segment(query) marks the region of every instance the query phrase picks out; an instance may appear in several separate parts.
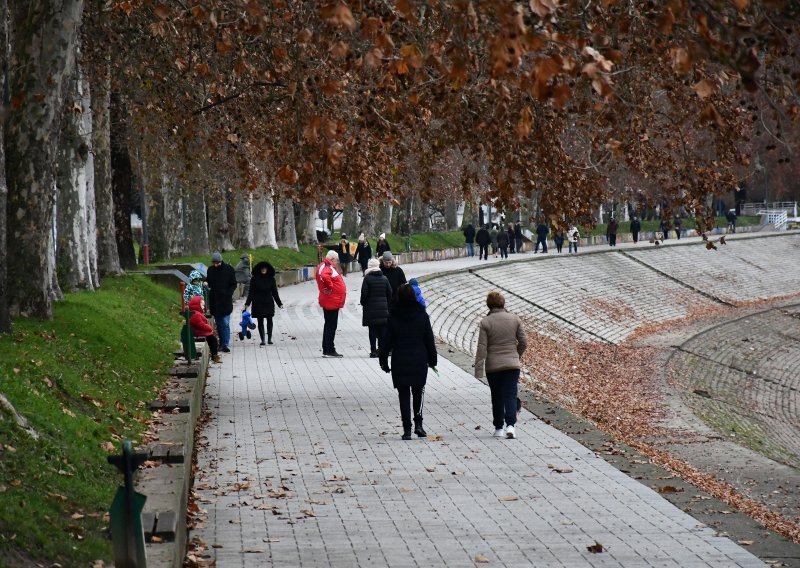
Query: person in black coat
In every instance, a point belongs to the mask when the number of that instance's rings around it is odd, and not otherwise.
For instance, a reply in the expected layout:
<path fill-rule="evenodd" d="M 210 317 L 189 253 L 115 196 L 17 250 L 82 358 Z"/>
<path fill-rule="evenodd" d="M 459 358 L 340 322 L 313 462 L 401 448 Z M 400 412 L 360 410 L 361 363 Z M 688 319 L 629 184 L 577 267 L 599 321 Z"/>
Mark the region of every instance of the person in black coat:
<path fill-rule="evenodd" d="M 509 223 L 506 231 L 508 236 L 509 242 L 509 252 L 513 254 L 516 252 L 516 242 L 513 224 Z"/>
<path fill-rule="evenodd" d="M 400 285 L 407 282 L 404 272 L 397 264 L 389 250 L 383 253 L 381 259 L 380 270 L 390 283 L 393 297 L 395 296 Z"/>
<path fill-rule="evenodd" d="M 634 217 L 635 218 L 631 221 L 630 228 L 631 233 L 634 244 L 638 242 L 639 238 L 639 234 L 641 230 L 641 224 L 638 218 Z"/>
<path fill-rule="evenodd" d="M 514 234 L 516 249 L 516 253 L 521 253 L 523 246 L 523 237 L 522 232 L 521 225 L 518 221 L 514 226 Z"/>
<path fill-rule="evenodd" d="M 385 252 L 390 251 L 390 246 L 386 238 L 385 233 L 381 233 L 376 243 L 376 256 L 381 257 Z"/>
<path fill-rule="evenodd" d="M 233 302 L 232 298 L 237 286 L 234 266 L 224 262 L 220 252 L 213 252 L 212 257 L 212 266 L 207 269 L 205 284 L 209 289 L 209 310 L 214 319 L 218 330 L 220 347 L 221 352 L 230 352 L 230 315 L 233 310 Z"/>
<path fill-rule="evenodd" d="M 474 244 L 476 232 L 472 224 L 468 224 L 466 228 L 463 231 L 466 246 L 467 250 L 467 256 L 472 257 L 474 256 Z"/>
<path fill-rule="evenodd" d="M 536 228 L 537 240 L 535 248 L 534 253 L 538 253 L 539 245 L 541 244 L 543 253 L 548 253 L 547 241 L 547 237 L 549 233 L 549 227 L 544 222 L 540 222 Z"/>
<path fill-rule="evenodd" d="M 382 370 L 392 374 L 393 387 L 397 388 L 404 433 L 402 439 L 411 440 L 411 399 L 413 395 L 414 423 L 414 433 L 421 437 L 427 436 L 423 426 L 424 389 L 426 382 L 428 368 L 435 368 L 437 364 L 437 354 L 432 330 L 429 318 L 422 305 L 418 303 L 413 288 L 406 283 L 398 288 L 396 302 L 391 310 L 383 339 L 380 344 L 379 361 Z M 389 355 L 393 366 L 389 367 Z"/>
<path fill-rule="evenodd" d="M 500 253 L 500 258 L 508 258 L 508 254 L 509 240 L 507 232 L 502 230 L 498 232 L 497 238 L 497 242 Z"/>
<path fill-rule="evenodd" d="M 478 231 L 476 235 L 476 242 L 479 246 L 479 260 L 484 259 L 488 260 L 488 247 L 491 242 L 491 237 L 485 225 L 483 225 Z"/>
<path fill-rule="evenodd" d="M 379 261 L 375 259 L 371 259 L 365 272 L 361 288 L 360 304 L 363 306 L 362 325 L 369 328 L 370 358 L 378 357 L 378 346 L 382 338 L 389 313 L 392 297 L 392 288 L 387 278 L 382 274 Z"/>
<path fill-rule="evenodd" d="M 275 304 L 282 308 L 283 304 L 280 298 L 275 278 L 275 269 L 269 262 L 261 261 L 254 268 L 249 291 L 243 311 L 252 305 L 251 316 L 256 319 L 261 342 L 260 346 L 265 346 L 264 320 L 267 320 L 267 339 L 269 344 L 273 345 L 273 319 L 275 312 Z"/>
<path fill-rule="evenodd" d="M 367 270 L 368 262 L 372 257 L 372 249 L 369 241 L 362 233 L 359 237 L 357 247 L 355 253 L 355 260 L 358 261 L 362 269 L 362 275 Z"/>

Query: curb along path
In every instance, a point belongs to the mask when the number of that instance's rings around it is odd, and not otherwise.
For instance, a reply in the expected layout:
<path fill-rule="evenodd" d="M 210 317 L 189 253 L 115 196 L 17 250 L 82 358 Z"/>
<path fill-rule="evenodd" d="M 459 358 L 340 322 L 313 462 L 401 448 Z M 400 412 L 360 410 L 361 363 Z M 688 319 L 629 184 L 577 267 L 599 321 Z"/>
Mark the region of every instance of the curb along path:
<path fill-rule="evenodd" d="M 340 315 L 336 344 L 344 360 L 322 359 L 320 350 L 322 321 L 314 282 L 281 289 L 286 309 L 276 314 L 274 346 L 259 348 L 257 340 L 236 341 L 222 366 L 212 367 L 206 393 L 211 419 L 202 434 L 207 442 L 199 449 L 195 490 L 208 517 L 189 535 L 206 543 L 205 557 L 220 566 L 465 566 L 487 562 L 491 566 L 765 566 L 760 560 L 662 499 L 657 493 L 627 477 L 584 447 L 524 411 L 519 421 L 519 440 L 493 439 L 488 388 L 448 361 L 440 358 L 440 377 L 430 374 L 425 401 L 425 426 L 432 438 L 401 442 L 397 397 L 389 378 L 368 355 L 367 335 L 357 303 L 360 274 L 348 276 L 348 303 Z M 471 259 L 407 266 L 407 277 L 476 265 Z M 595 555 L 586 548 L 599 541 L 606 551 Z"/>

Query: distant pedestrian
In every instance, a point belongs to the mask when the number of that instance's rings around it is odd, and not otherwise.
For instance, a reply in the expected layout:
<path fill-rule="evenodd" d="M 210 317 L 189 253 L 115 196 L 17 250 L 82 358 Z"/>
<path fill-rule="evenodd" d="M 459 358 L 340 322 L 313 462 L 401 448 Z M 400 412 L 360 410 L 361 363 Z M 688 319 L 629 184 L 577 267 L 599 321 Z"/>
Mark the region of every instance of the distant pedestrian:
<path fill-rule="evenodd" d="M 609 222 L 606 229 L 606 234 L 609 246 L 616 247 L 616 241 L 618 226 L 616 219 L 612 217 Z"/>
<path fill-rule="evenodd" d="M 523 239 L 521 225 L 518 221 L 514 226 L 515 246 L 517 254 L 523 252 Z"/>
<path fill-rule="evenodd" d="M 479 260 L 483 259 L 488 261 L 488 247 L 491 242 L 491 238 L 488 230 L 484 224 L 478 231 L 476 235 L 476 242 L 479 246 Z"/>
<path fill-rule="evenodd" d="M 379 259 L 385 252 L 390 251 L 390 246 L 386 238 L 385 233 L 381 233 L 376 244 L 376 255 Z"/>
<path fill-rule="evenodd" d="M 230 316 L 233 310 L 233 295 L 236 290 L 237 284 L 234 267 L 224 262 L 220 252 L 213 252 L 212 257 L 212 266 L 208 268 L 205 281 L 209 289 L 209 310 L 214 319 L 219 333 L 220 351 L 225 352 L 230 352 Z"/>
<path fill-rule="evenodd" d="M 363 275 L 365 273 L 368 266 L 368 262 L 372 257 L 372 250 L 369 241 L 363 233 L 359 235 L 357 247 L 355 253 L 355 259 L 361 265 Z"/>
<path fill-rule="evenodd" d="M 682 227 L 682 220 L 680 216 L 676 215 L 674 219 L 674 228 L 676 233 L 676 237 L 679 241 L 681 237 Z"/>
<path fill-rule="evenodd" d="M 339 310 L 344 306 L 346 297 L 346 287 L 343 278 L 336 268 L 339 256 L 335 250 L 330 250 L 326 255 L 325 259 L 316 268 L 316 279 L 319 291 L 319 303 L 323 310 L 325 323 L 324 325 L 322 345 L 323 357 L 341 358 L 343 356 L 335 350 L 335 335 L 338 324 Z"/>
<path fill-rule="evenodd" d="M 670 221 L 665 217 L 660 220 L 660 230 L 662 234 L 662 240 L 667 240 L 669 235 L 670 227 Z"/>
<path fill-rule="evenodd" d="M 379 359 L 381 369 L 392 374 L 393 387 L 397 388 L 403 429 L 402 440 L 411 440 L 412 412 L 411 400 L 413 396 L 413 414 L 414 432 L 419 438 L 428 436 L 423 427 L 424 392 L 427 376 L 428 368 L 435 368 L 437 364 L 437 355 L 432 328 L 427 313 L 417 300 L 411 285 L 403 284 L 397 291 L 396 303 L 391 309 L 383 339 L 380 344 Z M 391 355 L 391 369 L 389 365 L 389 355 Z"/>
<path fill-rule="evenodd" d="M 497 258 L 498 246 L 498 233 L 499 233 L 495 224 L 492 224 L 489 232 L 492 249 L 492 254 Z"/>
<path fill-rule="evenodd" d="M 248 294 L 251 275 L 250 258 L 249 254 L 242 254 L 235 268 L 235 274 L 237 285 L 237 298 L 246 298 Z"/>
<path fill-rule="evenodd" d="M 639 234 L 641 230 L 641 224 L 638 218 L 634 217 L 630 224 L 630 228 L 634 244 L 638 243 L 639 238 Z"/>
<path fill-rule="evenodd" d="M 342 275 L 346 277 L 348 270 L 348 266 L 352 259 L 350 251 L 350 245 L 347 239 L 346 233 L 342 233 L 341 238 L 337 246 L 337 251 L 339 259 L 339 269 Z"/>
<path fill-rule="evenodd" d="M 514 228 L 513 224 L 509 223 L 506 232 L 508 236 L 509 242 L 509 252 L 513 255 L 516 251 L 516 241 L 514 232 Z"/>
<path fill-rule="evenodd" d="M 412 288 L 414 290 L 417 301 L 425 308 L 427 307 L 427 303 L 423 295 L 417 279 L 415 278 L 411 278 L 408 283 Z"/>
<path fill-rule="evenodd" d="M 282 308 L 283 304 L 280 298 L 275 277 L 275 269 L 269 262 L 263 261 L 254 266 L 249 292 L 242 311 L 246 311 L 252 304 L 251 316 L 257 320 L 258 331 L 261 341 L 260 346 L 265 346 L 265 337 L 264 320 L 267 324 L 267 343 L 273 345 L 273 320 L 275 313 L 275 305 Z"/>
<path fill-rule="evenodd" d="M 468 257 L 474 257 L 474 246 L 476 231 L 472 224 L 468 224 L 463 232 L 465 239 L 466 248 Z"/>
<path fill-rule="evenodd" d="M 549 227 L 543 222 L 541 222 L 536 226 L 537 240 L 534 253 L 537 253 L 539 248 L 540 243 L 542 246 L 542 253 L 548 253 L 547 241 L 547 237 L 549 233 Z"/>
<path fill-rule="evenodd" d="M 494 428 L 494 437 L 516 438 L 515 427 L 518 409 L 517 395 L 521 364 L 520 359 L 526 348 L 526 335 L 519 317 L 506 311 L 504 296 L 499 292 L 489 292 L 486 302 L 490 313 L 481 320 L 474 368 L 477 379 L 486 376 L 490 387 Z"/>
<path fill-rule="evenodd" d="M 389 311 L 392 299 L 392 289 L 387 278 L 381 273 L 379 259 L 370 259 L 367 270 L 365 271 L 361 289 L 360 302 L 363 308 L 362 315 L 362 326 L 368 327 L 370 348 L 370 358 L 378 358 L 378 351 L 389 315 Z"/>
<path fill-rule="evenodd" d="M 388 280 L 391 286 L 393 298 L 395 296 L 400 285 L 407 282 L 404 272 L 397 264 L 391 252 L 388 251 L 382 254 L 380 269 L 382 273 Z"/>
<path fill-rule="evenodd" d="M 568 253 L 572 253 L 574 247 L 574 252 L 577 253 L 580 236 L 579 232 L 576 226 L 573 225 L 569 228 L 567 236 L 568 238 Z"/>
<path fill-rule="evenodd" d="M 203 337 L 208 346 L 211 360 L 216 363 L 221 363 L 222 361 L 218 354 L 219 346 L 218 338 L 214 334 L 213 329 L 204 315 L 205 308 L 203 296 L 193 296 L 188 303 L 188 308 L 191 313 L 189 323 L 195 337 Z"/>
<path fill-rule="evenodd" d="M 509 240 L 508 235 L 506 231 L 500 231 L 497 236 L 497 243 L 501 258 L 508 258 L 508 254 Z"/>
<path fill-rule="evenodd" d="M 735 209 L 731 209 L 726 213 L 726 218 L 728 222 L 728 233 L 736 233 L 736 229 L 737 215 Z"/>
<path fill-rule="evenodd" d="M 565 234 L 562 229 L 558 229 L 555 233 L 553 238 L 557 251 L 560 255 L 562 252 L 563 244 L 565 240 Z"/>
<path fill-rule="evenodd" d="M 204 297 L 203 288 L 203 276 L 201 272 L 197 270 L 192 270 L 189 275 L 190 283 L 185 287 L 184 294 L 184 303 L 187 307 L 191 299 L 197 296 Z"/>

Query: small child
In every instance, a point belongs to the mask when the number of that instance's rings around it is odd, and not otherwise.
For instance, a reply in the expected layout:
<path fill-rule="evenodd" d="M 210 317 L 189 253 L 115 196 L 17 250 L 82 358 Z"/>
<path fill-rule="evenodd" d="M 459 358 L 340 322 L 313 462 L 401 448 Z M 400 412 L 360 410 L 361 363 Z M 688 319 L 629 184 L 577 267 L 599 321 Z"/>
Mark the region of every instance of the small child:
<path fill-rule="evenodd" d="M 411 286 L 415 293 L 417 301 L 425 308 L 427 307 L 426 301 L 423 296 L 417 279 L 413 278 L 409 281 L 409 285 Z"/>
<path fill-rule="evenodd" d="M 190 274 L 190 284 L 186 286 L 184 293 L 184 302 L 188 307 L 191 299 L 198 296 L 202 298 L 204 297 L 202 281 L 203 283 L 203 275 L 197 270 L 193 270 Z"/>
<path fill-rule="evenodd" d="M 219 344 L 217 337 L 213 334 L 213 329 L 204 315 L 205 305 L 203 297 L 195 296 L 189 300 L 189 309 L 193 312 L 189 322 L 195 336 L 204 338 L 209 347 L 212 362 L 221 363 L 222 361 L 218 353 Z"/>

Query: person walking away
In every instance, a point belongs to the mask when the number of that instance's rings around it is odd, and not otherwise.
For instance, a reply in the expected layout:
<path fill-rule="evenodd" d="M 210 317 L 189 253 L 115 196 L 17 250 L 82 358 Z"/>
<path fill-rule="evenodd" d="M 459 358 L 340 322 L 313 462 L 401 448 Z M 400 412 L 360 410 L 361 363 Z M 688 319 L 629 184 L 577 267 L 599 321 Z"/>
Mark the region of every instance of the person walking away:
<path fill-rule="evenodd" d="M 660 224 L 660 230 L 662 234 L 662 240 L 667 240 L 670 229 L 670 225 L 669 221 L 665 218 L 662 218 Z"/>
<path fill-rule="evenodd" d="M 569 228 L 568 233 L 568 253 L 573 253 L 573 247 L 576 254 L 578 251 L 578 246 L 580 235 L 577 227 L 573 225 Z"/>
<path fill-rule="evenodd" d="M 402 440 L 411 440 L 412 412 L 411 400 L 413 396 L 413 416 L 414 432 L 419 438 L 428 436 L 423 427 L 424 392 L 428 368 L 435 368 L 437 364 L 437 355 L 433 333 L 428 315 L 419 303 L 411 286 L 403 283 L 398 289 L 396 303 L 391 309 L 383 339 L 380 344 L 379 359 L 381 370 L 392 374 L 393 387 L 397 388 L 403 429 Z M 388 366 L 391 355 L 391 368 Z"/>
<path fill-rule="evenodd" d="M 513 224 L 509 223 L 507 228 L 506 233 L 508 237 L 509 247 L 509 252 L 513 255 L 516 251 L 516 243 Z"/>
<path fill-rule="evenodd" d="M 559 228 L 556 232 L 553 238 L 558 254 L 562 253 L 563 244 L 565 240 L 565 234 L 563 230 Z"/>
<path fill-rule="evenodd" d="M 515 427 L 518 409 L 517 395 L 521 364 L 520 359 L 527 346 L 525 332 L 519 317 L 506 311 L 504 296 L 499 292 L 489 292 L 486 302 L 490 312 L 480 322 L 479 336 L 474 368 L 476 378 L 481 378 L 485 375 L 490 386 L 493 422 L 495 428 L 494 437 L 516 438 Z"/>
<path fill-rule="evenodd" d="M 465 242 L 467 251 L 467 257 L 474 257 L 474 242 L 476 233 L 475 229 L 472 224 L 468 224 L 463 233 L 465 238 Z"/>
<path fill-rule="evenodd" d="M 339 310 L 344 307 L 346 296 L 346 287 L 343 278 L 336 268 L 339 256 L 336 250 L 330 250 L 323 261 L 316 268 L 316 279 L 319 291 L 318 301 L 323 310 L 324 316 L 324 322 L 322 345 L 323 357 L 340 358 L 344 356 L 335 351 L 335 334 L 337 329 Z"/>
<path fill-rule="evenodd" d="M 362 326 L 368 327 L 370 347 L 370 358 L 378 358 L 378 349 L 382 339 L 389 314 L 389 310 L 392 299 L 392 288 L 387 278 L 382 274 L 378 259 L 370 259 L 361 288 L 360 303 L 363 307 L 362 320 Z"/>
<path fill-rule="evenodd" d="M 633 242 L 634 244 L 638 243 L 639 238 L 639 234 L 641 230 L 641 224 L 638 218 L 634 217 L 630 224 L 630 228 L 632 236 Z"/>
<path fill-rule="evenodd" d="M 726 213 L 726 218 L 728 222 L 728 233 L 736 233 L 736 227 L 737 215 L 735 209 L 731 209 Z"/>
<path fill-rule="evenodd" d="M 360 265 L 362 269 L 362 276 L 367 271 L 369 261 L 372 257 L 372 253 L 371 246 L 368 239 L 366 239 L 363 233 L 358 236 L 358 242 L 355 254 L 355 259 Z"/>
<path fill-rule="evenodd" d="M 488 247 L 491 242 L 491 238 L 489 233 L 484 224 L 478 231 L 476 235 L 476 241 L 479 246 L 479 260 L 483 259 L 488 261 Z"/>
<path fill-rule="evenodd" d="M 208 268 L 205 281 L 209 289 L 209 310 L 215 321 L 219 333 L 220 351 L 225 352 L 230 352 L 230 316 L 233 310 L 233 302 L 232 298 L 237 286 L 234 266 L 224 262 L 220 252 L 213 252 L 212 257 L 212 266 Z"/>
<path fill-rule="evenodd" d="M 521 225 L 518 221 L 514 226 L 514 235 L 517 254 L 523 252 L 523 239 Z"/>
<path fill-rule="evenodd" d="M 417 278 L 411 278 L 408 283 L 415 292 L 415 296 L 418 302 L 425 308 L 427 307 L 427 303 L 422 293 Z"/>
<path fill-rule="evenodd" d="M 498 231 L 495 224 L 492 224 L 489 232 L 492 249 L 492 254 L 497 258 L 498 246 Z"/>
<path fill-rule="evenodd" d="M 195 337 L 204 337 L 209 349 L 211 360 L 216 363 L 221 363 L 222 361 L 218 353 L 219 347 L 218 339 L 214 334 L 213 329 L 204 315 L 205 309 L 204 300 L 202 296 L 193 296 L 188 303 L 188 308 L 191 312 L 189 323 Z"/>
<path fill-rule="evenodd" d="M 547 237 L 549 232 L 549 228 L 544 222 L 540 222 L 537 226 L 536 230 L 537 236 L 537 240 L 534 253 L 537 253 L 539 248 L 540 243 L 542 246 L 542 253 L 548 253 L 547 241 Z"/>
<path fill-rule="evenodd" d="M 679 241 L 681 237 L 682 227 L 682 219 L 680 216 L 676 215 L 674 219 L 674 228 L 676 233 L 676 237 Z"/>
<path fill-rule="evenodd" d="M 385 233 L 381 233 L 376 244 L 376 256 L 380 258 L 385 252 L 390 251 L 390 247 L 386 238 Z"/>
<path fill-rule="evenodd" d="M 616 239 L 618 227 L 618 224 L 615 218 L 612 217 L 609 222 L 607 226 L 606 234 L 609 246 L 616 247 Z"/>
<path fill-rule="evenodd" d="M 386 250 L 381 258 L 380 270 L 390 283 L 392 291 L 392 297 L 394 298 L 400 285 L 407 282 L 404 272 L 397 264 L 391 252 Z"/>
<path fill-rule="evenodd" d="M 283 304 L 280 298 L 275 277 L 275 269 L 269 262 L 263 261 L 256 264 L 253 270 L 249 291 L 242 311 L 246 311 L 252 304 L 251 316 L 257 320 L 257 325 L 262 348 L 265 344 L 264 319 L 267 324 L 267 340 L 269 345 L 273 345 L 273 320 L 275 313 L 275 305 L 282 308 Z"/>
<path fill-rule="evenodd" d="M 248 254 L 242 254 L 235 268 L 235 274 L 237 285 L 236 298 L 246 298 L 249 291 L 249 284 L 251 276 L 250 258 Z"/>
<path fill-rule="evenodd" d="M 204 296 L 203 291 L 203 276 L 201 272 L 197 270 L 191 271 L 189 276 L 190 280 L 190 284 L 185 287 L 184 294 L 184 304 L 188 307 L 190 300 L 194 297 L 198 296 L 202 298 Z"/>
<path fill-rule="evenodd" d="M 347 276 L 348 266 L 351 261 L 350 246 L 345 233 L 341 233 L 341 238 L 337 246 L 337 251 L 339 259 L 339 268 L 342 276 Z"/>
<path fill-rule="evenodd" d="M 508 254 L 509 240 L 508 235 L 506 231 L 500 231 L 497 236 L 497 243 L 501 258 L 508 258 Z"/>

